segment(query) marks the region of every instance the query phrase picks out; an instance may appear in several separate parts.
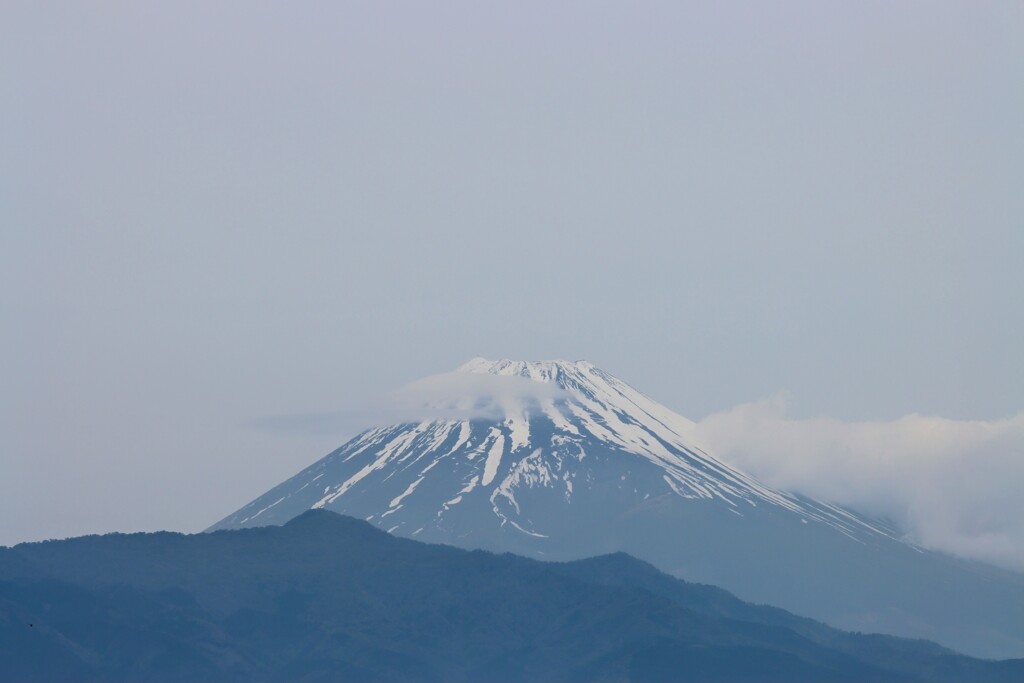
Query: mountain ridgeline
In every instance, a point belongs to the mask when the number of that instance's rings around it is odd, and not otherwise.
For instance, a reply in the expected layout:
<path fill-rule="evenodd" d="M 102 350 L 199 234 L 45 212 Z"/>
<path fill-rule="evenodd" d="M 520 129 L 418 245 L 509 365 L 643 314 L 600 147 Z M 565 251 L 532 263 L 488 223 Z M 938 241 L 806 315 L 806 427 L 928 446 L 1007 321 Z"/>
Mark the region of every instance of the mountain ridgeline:
<path fill-rule="evenodd" d="M 1024 660 L 993 662 L 961 656 L 932 643 L 882 636 L 845 633 L 778 609 L 747 604 L 721 589 L 683 582 L 623 553 L 567 563 L 552 563 L 398 539 L 362 521 L 315 509 L 279 526 L 191 535 L 168 533 L 94 536 L 0 548 L 0 680 L 23 682 L 213 681 L 452 682 L 582 681 L 684 682 L 689 681 L 830 682 L 968 681 L 975 683 L 1024 680 Z"/>
<path fill-rule="evenodd" d="M 325 509 L 364 519 L 396 535 L 470 548 L 512 552 L 540 559 L 571 560 L 623 550 L 678 578 L 722 586 L 746 600 L 777 605 L 845 629 L 931 639 L 963 652 L 991 658 L 1024 656 L 1024 575 L 924 550 L 905 541 L 897 529 L 838 506 L 772 488 L 721 461 L 694 440 L 695 425 L 588 362 L 488 360 L 477 358 L 457 370 L 467 393 L 436 400 L 431 419 L 370 429 L 211 527 L 233 529 L 284 523 L 309 509 Z M 488 410 L 480 411 L 481 393 L 489 392 Z"/>

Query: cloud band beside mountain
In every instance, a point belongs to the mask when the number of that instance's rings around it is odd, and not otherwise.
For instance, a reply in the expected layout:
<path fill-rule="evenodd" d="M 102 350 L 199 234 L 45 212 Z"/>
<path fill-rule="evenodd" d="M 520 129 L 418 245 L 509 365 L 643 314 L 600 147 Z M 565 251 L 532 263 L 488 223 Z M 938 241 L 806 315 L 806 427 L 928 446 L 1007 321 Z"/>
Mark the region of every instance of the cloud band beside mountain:
<path fill-rule="evenodd" d="M 857 509 L 868 514 L 887 517 L 905 529 L 910 539 L 927 547 L 1024 571 L 1024 413 L 998 421 L 963 421 L 912 414 L 893 421 L 849 422 L 826 418 L 788 419 L 783 395 L 759 402 L 746 404 L 707 417 L 697 424 L 697 438 L 718 456 L 768 484 Z"/>

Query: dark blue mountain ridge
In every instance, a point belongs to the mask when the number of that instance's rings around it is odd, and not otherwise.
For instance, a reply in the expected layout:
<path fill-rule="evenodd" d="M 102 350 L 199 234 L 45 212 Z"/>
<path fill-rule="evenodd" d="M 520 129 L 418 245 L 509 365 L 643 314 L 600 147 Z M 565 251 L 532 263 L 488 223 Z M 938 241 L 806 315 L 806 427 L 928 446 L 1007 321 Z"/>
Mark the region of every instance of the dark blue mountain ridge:
<path fill-rule="evenodd" d="M 365 522 L 314 509 L 283 525 L 191 535 L 172 533 L 114 534 L 26 544 L 0 549 L 0 681 L 359 681 L 495 681 L 785 681 L 789 682 L 1024 681 L 1024 660 L 986 661 L 960 655 L 932 643 L 890 637 L 846 633 L 778 609 L 745 603 L 722 589 L 679 581 L 622 552 L 568 563 L 543 562 L 512 555 L 466 550 L 393 537 Z"/>

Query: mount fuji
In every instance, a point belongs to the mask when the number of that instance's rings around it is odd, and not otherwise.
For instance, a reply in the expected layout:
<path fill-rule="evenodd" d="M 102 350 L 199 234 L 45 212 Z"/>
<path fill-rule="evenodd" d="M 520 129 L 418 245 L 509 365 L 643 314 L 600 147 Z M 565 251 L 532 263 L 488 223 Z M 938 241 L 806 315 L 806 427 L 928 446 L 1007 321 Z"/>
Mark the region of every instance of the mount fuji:
<path fill-rule="evenodd" d="M 681 578 L 719 585 L 750 601 L 769 603 L 848 629 L 927 638 L 974 655 L 992 657 L 1024 656 L 1024 575 L 928 551 L 907 542 L 893 526 L 829 503 L 772 488 L 721 461 L 696 442 L 694 423 L 664 407 L 622 381 L 586 362 L 486 360 L 478 357 L 457 369 L 454 395 L 432 397 L 421 420 L 370 429 L 214 525 L 210 530 L 283 524 L 307 510 L 321 508 L 364 519 L 396 535 L 472 548 L 513 552 L 542 559 L 567 560 L 623 550 Z"/>

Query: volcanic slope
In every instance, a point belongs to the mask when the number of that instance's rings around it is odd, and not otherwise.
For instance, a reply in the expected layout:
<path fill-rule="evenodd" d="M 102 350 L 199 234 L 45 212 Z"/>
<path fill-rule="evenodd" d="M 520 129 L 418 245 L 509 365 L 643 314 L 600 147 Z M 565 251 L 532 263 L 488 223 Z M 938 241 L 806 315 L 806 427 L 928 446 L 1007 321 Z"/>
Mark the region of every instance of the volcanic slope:
<path fill-rule="evenodd" d="M 306 510 L 320 508 L 362 518 L 398 536 L 562 561 L 624 550 L 680 578 L 719 585 L 748 600 L 778 605 L 843 628 L 928 638 L 981 657 L 1024 656 L 1024 575 L 923 550 L 903 540 L 896 529 L 835 505 L 774 489 L 719 460 L 695 442 L 693 422 L 669 410 L 617 378 L 586 362 L 486 360 L 478 357 L 456 370 L 456 393 L 431 398 L 428 419 L 370 429 L 211 527 L 217 529 L 283 524 Z"/>

